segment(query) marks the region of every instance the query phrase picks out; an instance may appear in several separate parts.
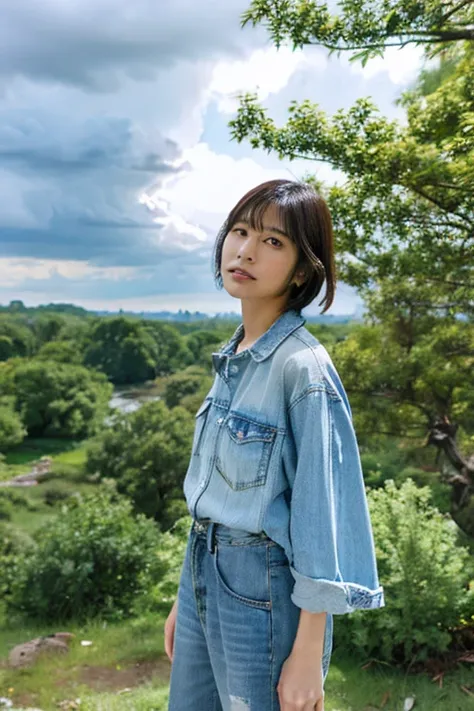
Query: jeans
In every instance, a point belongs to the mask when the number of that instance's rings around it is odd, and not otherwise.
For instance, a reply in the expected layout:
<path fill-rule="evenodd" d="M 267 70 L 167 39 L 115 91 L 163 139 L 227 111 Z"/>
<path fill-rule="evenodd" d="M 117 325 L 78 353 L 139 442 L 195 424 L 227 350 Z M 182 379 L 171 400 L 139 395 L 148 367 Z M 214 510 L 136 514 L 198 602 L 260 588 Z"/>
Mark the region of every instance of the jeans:
<path fill-rule="evenodd" d="M 294 584 L 285 550 L 264 534 L 253 534 L 204 520 L 194 521 L 190 531 L 180 580 L 168 711 L 279 711 L 280 707 L 276 690 L 282 666 L 291 651 L 298 625 L 300 609 L 292 603 L 290 596 Z M 322 671 L 325 679 L 328 670 L 332 645 L 332 615 L 327 615 Z"/>

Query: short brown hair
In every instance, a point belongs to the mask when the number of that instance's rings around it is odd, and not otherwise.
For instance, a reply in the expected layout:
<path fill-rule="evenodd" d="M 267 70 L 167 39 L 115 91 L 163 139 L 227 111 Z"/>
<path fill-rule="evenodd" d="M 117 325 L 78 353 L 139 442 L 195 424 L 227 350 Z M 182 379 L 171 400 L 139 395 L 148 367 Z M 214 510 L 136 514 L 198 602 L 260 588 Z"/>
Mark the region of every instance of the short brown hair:
<path fill-rule="evenodd" d="M 262 229 L 263 214 L 269 205 L 276 205 L 280 212 L 286 233 L 298 248 L 299 257 L 296 269 L 305 269 L 306 280 L 300 287 L 294 285 L 287 304 L 287 310 L 294 309 L 299 312 L 308 305 L 318 296 L 326 280 L 326 295 L 318 304 L 324 306 L 322 313 L 328 310 L 334 299 L 336 283 L 336 275 L 333 232 L 331 215 L 325 201 L 310 185 L 302 182 L 281 179 L 265 182 L 255 187 L 245 194 L 229 213 L 217 236 L 214 251 L 214 274 L 217 285 L 222 288 L 221 260 L 224 240 L 231 229 L 239 221 L 248 222 L 253 229 Z"/>

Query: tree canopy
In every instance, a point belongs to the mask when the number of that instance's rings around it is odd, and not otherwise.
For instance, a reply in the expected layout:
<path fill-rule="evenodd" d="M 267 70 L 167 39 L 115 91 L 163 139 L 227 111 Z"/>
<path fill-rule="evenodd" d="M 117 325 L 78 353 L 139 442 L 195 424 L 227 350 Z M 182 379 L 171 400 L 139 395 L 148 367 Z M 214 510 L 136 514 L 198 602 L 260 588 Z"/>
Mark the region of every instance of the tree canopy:
<path fill-rule="evenodd" d="M 253 0 L 249 9 L 243 14 L 243 24 L 265 24 L 274 43 L 278 46 L 285 41 L 291 41 L 295 48 L 310 44 L 319 44 L 333 51 L 352 51 L 354 59 L 365 61 L 370 57 L 381 55 L 387 46 L 404 46 L 411 43 L 428 46 L 433 50 L 444 47 L 446 43 L 474 40 L 474 7 L 471 0 L 342 0 L 337 3 L 340 12 L 336 14 L 331 10 L 335 3 L 321 2 L 314 0 Z"/>

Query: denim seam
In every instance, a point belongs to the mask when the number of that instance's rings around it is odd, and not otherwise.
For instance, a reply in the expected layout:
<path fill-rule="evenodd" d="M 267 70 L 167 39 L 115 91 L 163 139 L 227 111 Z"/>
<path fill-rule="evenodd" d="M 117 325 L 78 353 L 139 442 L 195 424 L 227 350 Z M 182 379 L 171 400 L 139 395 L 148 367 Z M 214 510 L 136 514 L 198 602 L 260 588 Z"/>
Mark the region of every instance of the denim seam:
<path fill-rule="evenodd" d="M 200 422 L 200 427 L 195 447 L 193 453 L 194 456 L 199 456 L 199 454 L 203 438 L 204 431 L 206 426 L 209 412 L 209 408 L 211 404 L 211 400 L 207 400 L 202 404 L 197 413 L 195 417 L 196 421 Z M 202 419 L 202 423 L 200 420 Z"/>
<path fill-rule="evenodd" d="M 269 624 L 270 648 L 269 658 L 270 666 L 270 700 L 273 701 L 274 685 L 274 610 L 273 606 L 271 578 L 270 557 L 270 547 L 267 545 L 267 571 L 270 608 L 269 610 L 270 614 Z"/>
<path fill-rule="evenodd" d="M 288 407 L 288 413 L 300 402 L 310 394 L 314 392 L 324 392 L 332 399 L 336 401 L 340 401 L 340 397 L 333 390 L 329 388 L 324 384 L 314 384 L 310 385 L 291 402 Z"/>
<path fill-rule="evenodd" d="M 217 471 L 222 477 L 226 482 L 231 489 L 235 491 L 241 491 L 246 490 L 252 488 L 257 488 L 264 485 L 266 481 L 267 475 L 261 475 L 251 482 L 245 484 L 235 485 L 225 474 L 222 469 L 220 461 L 217 456 L 215 462 L 215 467 Z M 261 467 L 259 463 L 259 470 Z M 263 459 L 263 453 L 262 456 Z"/>
<path fill-rule="evenodd" d="M 245 421 L 263 428 L 270 430 L 275 434 L 278 432 L 283 432 L 286 430 L 282 430 L 278 427 L 262 423 L 239 412 L 235 410 L 229 410 L 229 416 L 234 416 L 238 419 L 241 419 Z"/>

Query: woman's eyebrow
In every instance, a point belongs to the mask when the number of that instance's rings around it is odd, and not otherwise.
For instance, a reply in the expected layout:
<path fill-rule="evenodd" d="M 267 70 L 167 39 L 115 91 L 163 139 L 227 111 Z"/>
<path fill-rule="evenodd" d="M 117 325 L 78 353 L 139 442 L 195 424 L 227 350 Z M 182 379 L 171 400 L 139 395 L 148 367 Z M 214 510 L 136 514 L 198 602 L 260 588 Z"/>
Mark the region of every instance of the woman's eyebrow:
<path fill-rule="evenodd" d="M 285 232 L 279 228 L 274 226 L 263 226 L 263 230 L 266 231 L 274 232 L 283 236 L 289 239 L 289 235 Z"/>
<path fill-rule="evenodd" d="M 291 239 L 289 235 L 280 228 L 275 226 L 268 226 L 262 225 L 262 231 L 270 232 L 274 232 L 286 238 Z M 240 224 L 244 224 L 250 227 L 250 222 L 245 219 L 240 219 L 235 222 L 234 225 Z"/>

